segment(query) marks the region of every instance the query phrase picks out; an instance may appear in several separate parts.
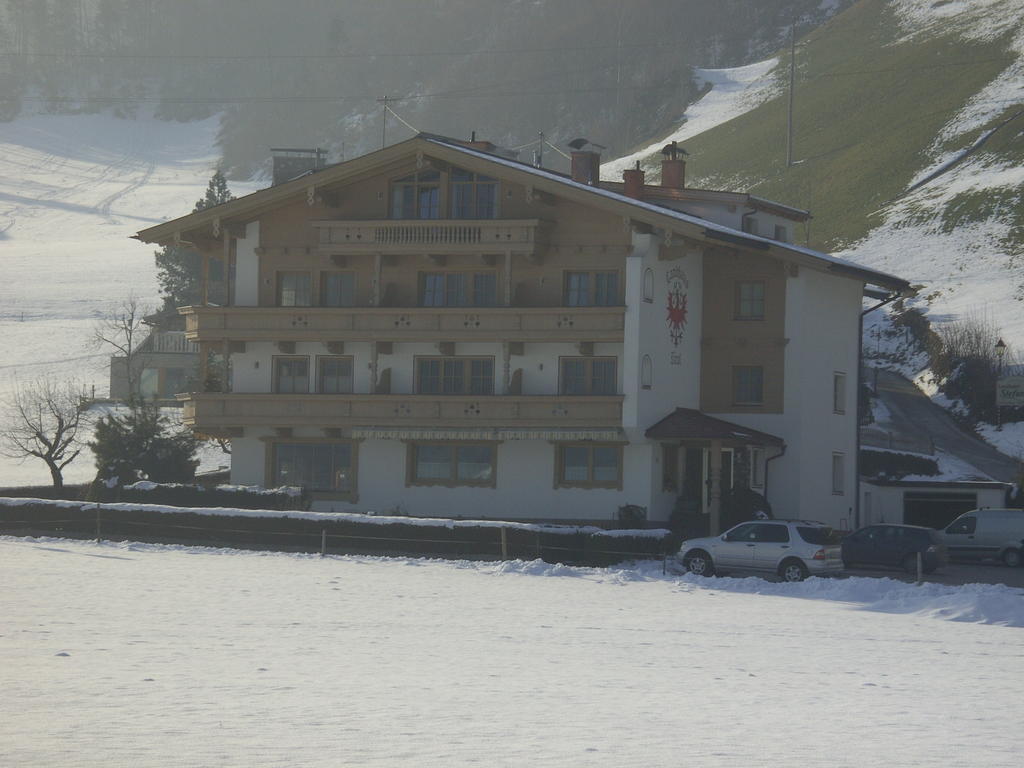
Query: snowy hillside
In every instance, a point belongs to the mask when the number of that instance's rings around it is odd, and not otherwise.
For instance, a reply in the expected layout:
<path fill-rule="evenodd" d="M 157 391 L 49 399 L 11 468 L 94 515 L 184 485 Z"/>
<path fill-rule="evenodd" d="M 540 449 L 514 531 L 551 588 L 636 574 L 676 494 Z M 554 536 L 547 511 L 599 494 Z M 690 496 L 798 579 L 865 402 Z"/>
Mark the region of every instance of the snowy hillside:
<path fill-rule="evenodd" d="M 658 149 L 669 139 L 683 140 L 689 152 L 687 175 L 695 185 L 746 190 L 812 211 L 815 217 L 801 240 L 874 268 L 901 276 L 922 287 L 915 301 L 936 323 L 973 313 L 987 315 L 1010 346 L 1024 353 L 1024 216 L 1020 190 L 1024 184 L 1024 0 L 860 0 L 824 26 L 803 37 L 797 48 L 794 136 L 796 165 L 786 166 L 788 51 L 782 50 L 777 69 L 749 67 L 706 78 L 713 89 L 689 108 L 677 132 L 633 155 L 604 166 L 609 179 L 637 160 L 657 179 Z"/>
<path fill-rule="evenodd" d="M 520 561 L 497 563 L 297 555 L 131 544 L 0 538 L 3 625 L 0 636 L 0 748 L 5 766 L 469 766 L 781 766 L 1005 766 L 1018 764 L 1024 606 L 1020 591 L 1003 586 L 918 586 L 886 579 L 810 580 L 801 584 L 771 584 L 763 580 L 662 575 L 660 564 L 618 569 L 589 569 Z"/>
<path fill-rule="evenodd" d="M 1019 146 L 1024 122 L 1024 0 L 977 0 L 940 4 L 919 0 L 903 0 L 895 3 L 907 42 L 953 29 L 966 40 L 992 40 L 1011 34 L 1010 47 L 1019 57 L 946 122 L 924 154 L 928 161 L 912 181 L 918 188 L 880 210 L 883 223 L 839 255 L 871 267 L 899 274 L 922 286 L 919 304 L 927 308 L 934 321 L 981 312 L 1001 329 L 1003 338 L 1020 353 L 1024 353 L 1024 228 L 1020 194 L 1024 181 L 1024 169 L 1017 154 L 988 152 L 985 146 L 970 151 L 980 139 L 990 140 L 997 132 L 1016 137 Z M 1009 108 L 1017 111 L 992 125 Z M 920 183 L 942 169 L 949 169 L 928 182 Z"/>
<path fill-rule="evenodd" d="M 136 231 L 164 219 L 187 213 L 203 192 L 218 158 L 215 142 L 218 119 L 192 123 L 118 119 L 102 115 L 40 115 L 0 124 L 0 299 L 0 398 L 10 392 L 16 380 L 29 381 L 43 375 L 77 379 L 101 395 L 107 394 L 109 352 L 89 345 L 95 319 L 132 294 L 147 304 L 158 304 L 152 248 L 128 238 Z M 42 462 L 19 463 L 0 457 L 0 485 L 49 482 L 49 474 Z M 69 470 L 65 478 L 71 482 L 88 480 L 95 474 L 88 450 Z"/>

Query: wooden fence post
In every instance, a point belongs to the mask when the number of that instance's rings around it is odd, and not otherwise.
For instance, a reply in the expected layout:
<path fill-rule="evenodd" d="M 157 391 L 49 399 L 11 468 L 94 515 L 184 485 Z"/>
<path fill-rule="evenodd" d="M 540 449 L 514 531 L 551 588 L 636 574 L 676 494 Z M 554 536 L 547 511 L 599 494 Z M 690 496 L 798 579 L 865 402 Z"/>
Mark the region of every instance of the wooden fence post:
<path fill-rule="evenodd" d="M 101 508 L 99 502 L 96 505 L 96 540 L 97 544 L 101 544 Z"/>
<path fill-rule="evenodd" d="M 327 542 L 327 538 L 326 529 L 322 529 L 322 533 L 321 548 L 320 556 L 323 557 L 326 555 Z"/>
<path fill-rule="evenodd" d="M 508 548 L 507 529 L 504 527 L 500 527 L 500 540 L 501 558 L 504 560 L 508 560 Z"/>

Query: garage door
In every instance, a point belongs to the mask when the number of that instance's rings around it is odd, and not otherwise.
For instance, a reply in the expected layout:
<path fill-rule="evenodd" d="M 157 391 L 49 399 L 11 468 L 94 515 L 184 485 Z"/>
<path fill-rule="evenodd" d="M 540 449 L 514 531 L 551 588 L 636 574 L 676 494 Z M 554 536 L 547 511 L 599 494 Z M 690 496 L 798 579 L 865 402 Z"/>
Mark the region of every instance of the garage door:
<path fill-rule="evenodd" d="M 964 512 L 977 509 L 977 494 L 973 492 L 916 492 L 906 491 L 904 495 L 904 524 L 925 526 L 940 529 Z"/>

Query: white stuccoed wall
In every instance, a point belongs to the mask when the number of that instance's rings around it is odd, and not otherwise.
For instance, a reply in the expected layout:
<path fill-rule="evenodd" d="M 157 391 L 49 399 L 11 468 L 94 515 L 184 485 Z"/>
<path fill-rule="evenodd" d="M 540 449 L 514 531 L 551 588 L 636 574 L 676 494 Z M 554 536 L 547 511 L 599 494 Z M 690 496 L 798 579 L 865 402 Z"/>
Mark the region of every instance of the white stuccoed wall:
<path fill-rule="evenodd" d="M 838 278 L 801 266 L 798 276 L 787 278 L 785 335 L 790 340 L 786 347 L 784 413 L 759 415 L 726 414 L 720 417 L 782 437 L 787 444 L 786 455 L 768 464 L 768 498 L 777 517 L 795 517 L 817 520 L 838 527 L 852 527 L 857 486 L 855 481 L 856 425 L 857 339 L 863 285 L 855 280 Z M 834 414 L 832 400 L 834 371 L 847 374 L 845 415 Z M 844 494 L 832 494 L 832 452 L 842 452 L 845 457 Z"/>
<path fill-rule="evenodd" d="M 247 223 L 245 237 L 236 239 L 236 261 L 235 265 L 234 306 L 258 306 L 259 276 L 259 257 L 255 250 L 259 245 L 259 221 Z"/>

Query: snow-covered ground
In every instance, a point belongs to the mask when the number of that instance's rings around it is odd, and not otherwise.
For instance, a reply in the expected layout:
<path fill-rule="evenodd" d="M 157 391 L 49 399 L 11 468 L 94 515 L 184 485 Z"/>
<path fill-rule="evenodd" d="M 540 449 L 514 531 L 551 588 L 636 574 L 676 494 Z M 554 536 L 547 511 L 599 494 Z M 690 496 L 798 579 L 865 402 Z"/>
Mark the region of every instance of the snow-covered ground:
<path fill-rule="evenodd" d="M 679 128 L 671 134 L 633 153 L 601 165 L 601 179 L 621 182 L 622 171 L 633 166 L 638 161 L 650 160 L 650 155 L 672 141 L 682 142 L 759 106 L 778 92 L 778 83 L 773 73 L 779 62 L 777 58 L 731 69 L 694 69 L 698 85 L 710 84 L 711 88 L 704 96 L 689 106 L 681 119 Z"/>
<path fill-rule="evenodd" d="M 605 570 L 522 562 L 491 563 L 297 555 L 149 545 L 18 539 L 0 537 L 0 755 L 8 766 L 464 766 L 680 766 L 1007 766 L 1019 763 L 1024 600 L 1019 589 L 987 585 L 957 587 L 857 578 L 776 585 L 762 580 L 661 575 L 660 564 Z"/>
<path fill-rule="evenodd" d="M 0 400 L 12 390 L 15 379 L 26 383 L 44 375 L 77 379 L 101 395 L 107 394 L 109 352 L 89 345 L 95 321 L 131 294 L 152 307 L 158 303 L 153 248 L 128 238 L 138 230 L 168 218 L 188 213 L 203 193 L 219 157 L 216 142 L 218 118 L 192 123 L 165 122 L 151 119 L 125 120 L 106 115 L 36 115 L 0 124 L 0 296 Z M 0 485 L 49 483 L 49 473 L 40 461 L 20 463 L 0 457 Z M 68 481 L 85 481 L 95 475 L 89 450 L 66 473 Z M 235 184 L 230 185 L 237 195 L 252 190 Z"/>

